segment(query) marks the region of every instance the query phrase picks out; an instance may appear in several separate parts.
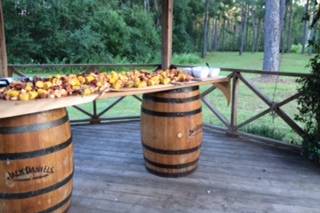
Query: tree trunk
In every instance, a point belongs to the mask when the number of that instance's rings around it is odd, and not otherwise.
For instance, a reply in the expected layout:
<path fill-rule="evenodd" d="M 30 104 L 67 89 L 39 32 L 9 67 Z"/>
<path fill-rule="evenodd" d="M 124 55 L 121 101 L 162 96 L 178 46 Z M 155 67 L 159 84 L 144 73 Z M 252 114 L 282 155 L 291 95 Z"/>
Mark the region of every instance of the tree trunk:
<path fill-rule="evenodd" d="M 257 51 L 258 39 L 258 18 L 256 12 L 256 7 L 253 11 L 253 37 L 252 52 L 256 52 Z"/>
<path fill-rule="evenodd" d="M 266 71 L 279 71 L 279 64 L 280 66 L 279 59 L 280 37 L 280 1 L 276 0 L 266 0 L 265 22 L 264 25 L 264 55 L 263 70 Z"/>
<path fill-rule="evenodd" d="M 214 50 L 214 44 L 215 46 L 214 41 L 215 32 L 216 26 L 215 28 L 216 22 L 215 18 L 213 18 L 212 23 L 211 35 L 210 39 L 211 41 L 211 45 L 210 49 L 213 50 Z"/>
<path fill-rule="evenodd" d="M 319 29 L 319 23 L 317 22 L 313 22 L 315 23 L 312 23 L 310 35 L 309 40 L 310 41 L 314 43 L 318 41 L 319 41 L 319 31 L 318 33 Z M 309 49 L 308 47 L 308 53 L 310 56 L 313 52 L 314 54 L 314 48 L 313 46 L 315 45 L 311 45 Z M 314 13 L 312 16 L 313 17 L 309 20 L 315 20 L 317 15 L 317 14 Z M 314 5 L 315 8 L 319 7 L 318 5 Z"/>
<path fill-rule="evenodd" d="M 216 29 L 215 32 L 216 30 L 215 41 L 214 39 L 215 43 L 215 51 L 218 51 L 220 48 L 220 37 L 221 29 L 220 20 L 217 21 Z"/>
<path fill-rule="evenodd" d="M 302 43 L 302 48 L 301 53 L 304 54 L 305 52 L 305 48 L 307 44 L 308 40 L 308 30 L 309 14 L 308 15 L 309 7 L 309 0 L 307 0 L 306 4 L 305 5 L 305 9 L 304 13 L 305 11 L 304 18 L 304 33 Z"/>
<path fill-rule="evenodd" d="M 312 26 L 314 27 L 310 27 L 309 33 L 310 31 L 308 38 L 308 43 L 309 41 L 312 42 L 316 42 L 317 40 L 315 39 L 316 35 L 316 32 L 317 26 Z M 308 55 L 311 55 L 313 51 L 313 49 L 311 45 L 308 49 Z M 310 10 L 313 11 L 315 11 L 317 9 L 317 5 L 313 4 L 313 6 L 311 6 Z M 310 19 L 310 20 L 314 20 L 315 16 L 315 13 L 312 13 Z"/>
<path fill-rule="evenodd" d="M 316 33 L 316 29 L 314 26 L 311 30 L 309 40 L 313 42 L 317 41 L 315 39 L 316 35 L 315 37 Z M 307 53 L 308 51 L 308 55 L 311 55 L 313 51 L 313 48 L 311 47 L 309 47 Z"/>
<path fill-rule="evenodd" d="M 161 27 L 161 22 L 160 11 L 159 6 L 160 8 L 158 0 L 153 0 L 153 2 L 154 8 L 157 14 L 156 21 L 156 26 Z"/>
<path fill-rule="evenodd" d="M 280 48 L 280 52 L 282 53 L 286 53 L 287 51 L 286 44 L 286 40 L 288 24 L 288 18 L 289 8 L 289 4 L 290 0 L 286 0 L 285 11 L 286 11 L 284 17 L 284 23 L 283 28 L 281 32 L 282 33 L 281 35 Z"/>
<path fill-rule="evenodd" d="M 234 37 L 233 33 L 226 33 L 225 36 L 226 36 L 225 41 L 228 41 L 227 45 L 228 44 L 227 46 L 226 43 L 227 42 L 223 42 L 225 43 L 224 46 L 224 50 L 227 51 L 232 50 L 233 42 L 233 35 Z M 228 20 L 227 18 L 226 29 L 227 30 L 229 31 L 227 32 L 233 32 L 233 24 L 232 20 Z"/>
<path fill-rule="evenodd" d="M 150 11 L 150 4 L 149 0 L 144 0 L 144 8 L 146 11 Z"/>
<path fill-rule="evenodd" d="M 281 34 L 280 47 L 280 52 L 282 53 L 284 52 L 284 48 L 282 47 L 284 47 L 283 43 L 284 43 L 285 30 L 286 16 L 287 9 L 286 4 L 287 6 L 287 0 L 280 0 L 280 30 Z"/>
<path fill-rule="evenodd" d="M 246 34 L 247 20 L 246 5 L 242 6 L 241 28 L 240 37 L 240 42 L 239 55 L 242 55 L 243 51 L 244 51 L 246 35 L 244 34 Z"/>
<path fill-rule="evenodd" d="M 293 10 L 293 2 L 292 0 L 288 0 L 289 7 L 288 10 L 288 25 L 287 29 L 286 44 L 286 50 L 288 53 L 291 49 L 292 41 L 291 34 L 292 36 L 292 26 Z"/>
<path fill-rule="evenodd" d="M 258 22 L 257 33 L 258 31 L 257 38 L 257 43 L 255 51 L 256 52 L 261 50 L 260 46 L 261 47 L 262 45 L 262 39 L 263 31 L 262 22 L 261 24 L 262 20 L 259 18 L 258 17 Z"/>
<path fill-rule="evenodd" d="M 318 112 L 316 116 L 317 127 L 317 131 L 315 132 L 317 132 L 316 137 L 317 142 L 319 143 L 320 141 L 320 113 Z"/>
<path fill-rule="evenodd" d="M 246 6 L 245 15 L 246 13 L 245 18 L 246 16 L 245 23 L 245 33 L 244 46 L 243 51 L 246 51 L 247 49 L 248 33 L 249 35 L 248 29 L 249 31 L 248 23 L 249 9 L 249 5 Z"/>
<path fill-rule="evenodd" d="M 208 30 L 207 45 L 207 50 L 208 52 L 212 51 L 212 47 L 211 49 L 212 45 L 212 19 L 209 18 L 208 23 Z"/>
<path fill-rule="evenodd" d="M 233 28 L 234 33 L 233 34 L 233 42 L 234 46 L 233 47 L 233 51 L 234 51 L 238 49 L 239 39 L 237 35 L 239 34 L 238 31 L 239 31 L 238 29 L 239 27 L 237 25 L 236 20 Z"/>
<path fill-rule="evenodd" d="M 219 49 L 223 51 L 224 49 L 225 34 L 225 20 L 223 17 L 222 21 L 221 32 L 220 31 L 221 37 L 220 42 L 221 40 L 220 44 L 220 48 Z"/>
<path fill-rule="evenodd" d="M 202 57 L 205 58 L 207 54 L 208 44 L 208 25 L 209 19 L 208 21 L 209 17 L 208 18 L 209 14 L 209 0 L 206 0 L 205 3 L 205 10 L 204 23 L 203 40 L 203 44 Z"/>

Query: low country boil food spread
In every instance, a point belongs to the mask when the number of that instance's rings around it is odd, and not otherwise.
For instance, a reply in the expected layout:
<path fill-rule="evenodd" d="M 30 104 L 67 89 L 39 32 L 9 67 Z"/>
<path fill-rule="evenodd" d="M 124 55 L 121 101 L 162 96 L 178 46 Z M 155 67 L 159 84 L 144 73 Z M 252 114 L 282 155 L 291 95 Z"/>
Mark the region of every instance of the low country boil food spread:
<path fill-rule="evenodd" d="M 23 101 L 27 101 L 36 99 L 53 98 L 57 98 L 75 95 L 79 95 L 86 96 L 103 92 L 110 90 L 108 89 L 115 90 L 134 88 L 147 88 L 162 85 L 169 85 L 173 83 L 190 81 L 194 78 L 185 72 L 175 69 L 171 69 L 169 70 L 161 70 L 154 72 L 149 72 L 141 70 L 140 71 L 136 70 L 128 72 L 95 72 L 79 74 L 62 75 L 58 75 L 47 78 L 33 77 L 35 78 L 28 78 L 10 83 L 7 87 L 0 88 L 0 99 L 16 101 L 18 100 Z"/>

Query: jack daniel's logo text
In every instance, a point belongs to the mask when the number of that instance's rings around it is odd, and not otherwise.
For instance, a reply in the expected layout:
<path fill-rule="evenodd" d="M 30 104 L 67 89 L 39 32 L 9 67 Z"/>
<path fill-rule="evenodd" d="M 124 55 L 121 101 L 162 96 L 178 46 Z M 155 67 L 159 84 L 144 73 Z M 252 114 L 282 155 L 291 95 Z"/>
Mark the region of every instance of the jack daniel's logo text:
<path fill-rule="evenodd" d="M 18 169 L 14 171 L 8 171 L 7 174 L 7 180 L 12 181 L 26 181 L 30 180 L 39 179 L 49 176 L 49 175 L 54 173 L 54 167 L 46 166 L 25 166 L 24 168 Z"/>

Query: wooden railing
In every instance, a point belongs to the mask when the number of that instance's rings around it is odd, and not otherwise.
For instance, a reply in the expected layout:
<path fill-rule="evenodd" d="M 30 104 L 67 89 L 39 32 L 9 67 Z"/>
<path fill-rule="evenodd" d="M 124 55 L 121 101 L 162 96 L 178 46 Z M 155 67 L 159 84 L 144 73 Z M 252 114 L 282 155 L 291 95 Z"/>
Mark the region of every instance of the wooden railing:
<path fill-rule="evenodd" d="M 216 130 L 224 131 L 231 136 L 244 136 L 259 140 L 268 143 L 289 146 L 299 151 L 301 147 L 297 145 L 290 145 L 285 142 L 273 139 L 250 134 L 240 131 L 240 129 L 250 124 L 258 119 L 271 113 L 278 115 L 293 131 L 303 138 L 306 134 L 302 127 L 289 116 L 281 107 L 282 107 L 297 99 L 301 95 L 297 92 L 290 96 L 280 101 L 276 102 L 268 97 L 261 91 L 249 80 L 243 74 L 248 74 L 264 76 L 274 76 L 274 78 L 269 78 L 275 80 L 280 76 L 291 77 L 313 77 L 309 74 L 303 73 L 281 72 L 264 72 L 260 70 L 250 70 L 227 68 L 221 68 L 221 71 L 227 73 L 227 77 L 232 81 L 232 88 L 231 109 L 230 118 L 225 117 L 207 97 L 218 88 L 212 86 L 203 91 L 201 95 L 202 102 L 217 119 L 219 119 L 224 126 L 223 128 L 207 124 L 206 125 L 207 128 L 212 128 Z M 100 69 L 129 68 L 144 68 L 152 70 L 156 68 L 159 64 L 126 64 L 122 65 L 116 64 L 89 64 L 53 65 L 9 65 L 11 72 L 20 76 L 24 76 L 23 69 L 33 69 L 48 70 L 52 71 L 60 69 L 73 68 L 85 71 Z M 120 97 L 98 112 L 97 107 L 97 102 L 93 101 L 92 113 L 78 106 L 74 106 L 72 107 L 89 117 L 86 119 L 76 120 L 72 120 L 73 125 L 106 123 L 135 121 L 140 119 L 140 116 L 128 116 L 108 118 L 102 117 L 114 107 L 123 101 L 127 97 Z M 255 115 L 240 123 L 238 122 L 239 86 L 240 81 L 243 84 L 268 106 L 265 110 Z M 141 98 L 138 96 L 133 96 L 137 101 L 142 102 Z M 180 67 L 192 67 L 190 66 L 177 66 Z"/>

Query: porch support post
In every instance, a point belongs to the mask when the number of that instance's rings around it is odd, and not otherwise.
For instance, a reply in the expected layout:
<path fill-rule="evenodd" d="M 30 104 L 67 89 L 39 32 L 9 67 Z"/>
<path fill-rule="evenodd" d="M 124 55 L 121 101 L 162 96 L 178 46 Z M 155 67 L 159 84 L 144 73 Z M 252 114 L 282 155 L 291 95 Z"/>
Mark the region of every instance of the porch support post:
<path fill-rule="evenodd" d="M 3 13 L 2 0 L 0 0 L 0 77 L 9 77 L 10 75 L 8 71 L 7 53 L 6 50 L 5 31 L 4 17 Z"/>
<path fill-rule="evenodd" d="M 172 56 L 172 41 L 173 21 L 173 0 L 163 0 L 162 3 L 162 68 L 165 69 L 169 68 L 171 64 Z"/>

